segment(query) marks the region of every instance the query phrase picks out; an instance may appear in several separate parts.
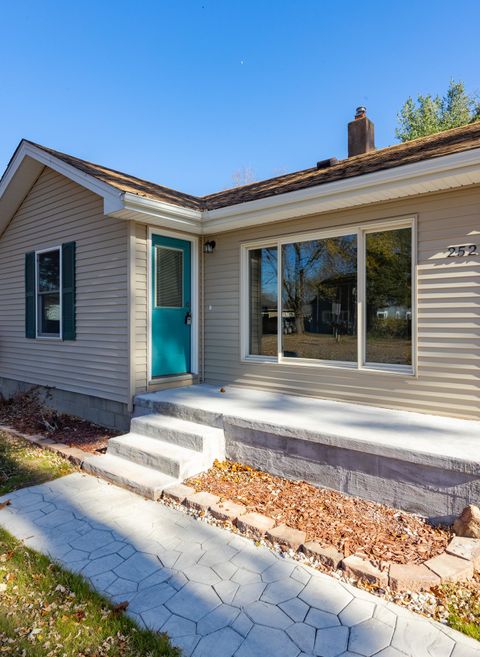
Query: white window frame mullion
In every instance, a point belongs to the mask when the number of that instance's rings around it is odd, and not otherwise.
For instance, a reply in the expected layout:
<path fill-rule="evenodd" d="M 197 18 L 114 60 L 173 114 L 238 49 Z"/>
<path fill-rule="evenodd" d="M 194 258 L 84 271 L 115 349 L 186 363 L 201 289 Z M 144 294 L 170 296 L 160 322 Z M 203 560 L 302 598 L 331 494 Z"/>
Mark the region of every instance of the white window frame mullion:
<path fill-rule="evenodd" d="M 277 362 L 282 364 L 283 358 L 283 311 L 282 288 L 283 281 L 282 254 L 283 249 L 281 243 L 277 243 L 277 248 Z"/>
<path fill-rule="evenodd" d="M 366 314 L 365 310 L 366 292 L 366 262 L 365 239 L 365 232 L 359 228 L 357 231 L 357 368 L 361 370 L 364 366 L 366 345 L 365 341 L 366 331 Z"/>

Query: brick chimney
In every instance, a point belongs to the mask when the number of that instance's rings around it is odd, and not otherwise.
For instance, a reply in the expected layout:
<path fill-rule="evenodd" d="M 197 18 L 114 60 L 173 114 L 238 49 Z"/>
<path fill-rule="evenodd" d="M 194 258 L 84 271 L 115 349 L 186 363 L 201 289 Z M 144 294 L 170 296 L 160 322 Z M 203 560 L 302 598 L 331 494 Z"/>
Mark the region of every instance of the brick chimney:
<path fill-rule="evenodd" d="M 366 153 L 375 149 L 374 138 L 374 124 L 366 115 L 366 108 L 361 106 L 356 109 L 355 119 L 348 124 L 348 157 L 352 157 L 358 155 Z"/>

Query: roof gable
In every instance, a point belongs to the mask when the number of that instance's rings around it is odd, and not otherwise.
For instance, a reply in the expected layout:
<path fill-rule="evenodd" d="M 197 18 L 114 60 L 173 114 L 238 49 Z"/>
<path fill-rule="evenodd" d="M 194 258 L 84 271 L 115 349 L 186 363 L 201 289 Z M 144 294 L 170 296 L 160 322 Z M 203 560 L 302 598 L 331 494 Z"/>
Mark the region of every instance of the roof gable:
<path fill-rule="evenodd" d="M 480 121 L 472 124 L 353 157 L 319 168 L 315 167 L 201 197 L 190 195 L 24 140 L 20 143 L 0 181 L 0 235 L 45 166 L 52 168 L 102 197 L 106 215 L 143 221 L 198 233 L 213 232 L 216 227 L 226 230 L 238 227 L 238 220 L 232 218 L 244 215 L 244 222 L 268 221 L 265 208 L 269 206 L 270 218 L 280 204 L 284 206 L 282 217 L 323 211 L 391 198 L 396 196 L 358 194 L 347 201 L 332 201 L 333 196 L 344 195 L 354 187 L 367 187 L 371 184 L 385 185 L 385 181 L 397 181 L 398 197 L 480 182 Z M 438 183 L 420 186 L 415 176 L 422 176 L 423 181 L 435 169 Z M 461 179 L 456 175 L 461 167 L 466 175 Z M 328 203 L 318 201 L 328 196 L 332 197 Z"/>

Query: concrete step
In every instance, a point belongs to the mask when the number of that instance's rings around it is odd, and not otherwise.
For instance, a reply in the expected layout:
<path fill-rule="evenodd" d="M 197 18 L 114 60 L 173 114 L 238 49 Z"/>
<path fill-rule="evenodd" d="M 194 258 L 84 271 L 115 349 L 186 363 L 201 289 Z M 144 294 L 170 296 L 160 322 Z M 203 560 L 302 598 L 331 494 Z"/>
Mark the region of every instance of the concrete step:
<path fill-rule="evenodd" d="M 157 500 L 159 499 L 164 489 L 177 483 L 180 480 L 117 456 L 108 453 L 101 456 L 91 456 L 84 460 L 82 467 L 85 471 L 150 499 Z"/>
<path fill-rule="evenodd" d="M 107 455 L 119 457 L 139 465 L 181 480 L 202 472 L 209 467 L 206 457 L 203 453 L 196 451 L 158 439 L 134 433 L 130 433 L 122 436 L 111 438 L 108 444 Z"/>
<path fill-rule="evenodd" d="M 224 430 L 170 416 L 157 414 L 148 414 L 134 417 L 131 422 L 131 433 L 142 435 L 158 439 L 199 452 L 221 452 L 221 448 L 224 443 Z"/>
<path fill-rule="evenodd" d="M 142 416 L 149 413 L 170 416 L 191 422 L 209 426 L 215 428 L 223 429 L 223 413 L 209 410 L 188 404 L 163 399 L 153 392 L 137 395 L 135 398 L 134 417 Z"/>

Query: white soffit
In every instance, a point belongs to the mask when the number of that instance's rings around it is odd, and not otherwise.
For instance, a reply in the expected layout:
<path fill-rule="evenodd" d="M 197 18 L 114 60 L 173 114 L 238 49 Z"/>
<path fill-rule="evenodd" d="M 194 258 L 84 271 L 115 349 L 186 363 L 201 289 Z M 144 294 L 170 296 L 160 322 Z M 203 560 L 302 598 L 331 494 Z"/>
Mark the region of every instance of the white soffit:
<path fill-rule="evenodd" d="M 209 234 L 285 220 L 291 218 L 341 209 L 350 207 L 465 186 L 480 183 L 480 148 L 389 169 L 307 188 L 300 190 L 209 211 L 203 213 L 203 233 Z"/>

